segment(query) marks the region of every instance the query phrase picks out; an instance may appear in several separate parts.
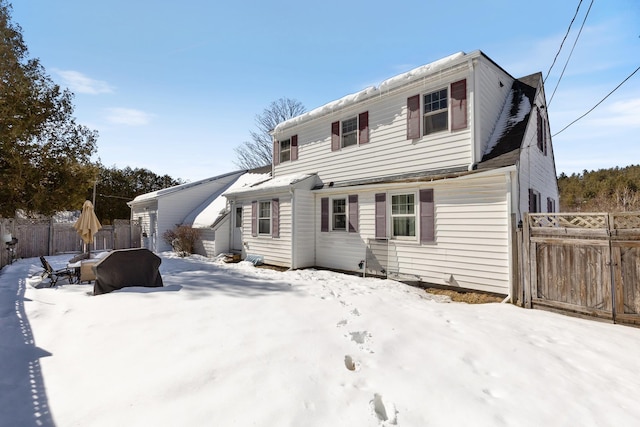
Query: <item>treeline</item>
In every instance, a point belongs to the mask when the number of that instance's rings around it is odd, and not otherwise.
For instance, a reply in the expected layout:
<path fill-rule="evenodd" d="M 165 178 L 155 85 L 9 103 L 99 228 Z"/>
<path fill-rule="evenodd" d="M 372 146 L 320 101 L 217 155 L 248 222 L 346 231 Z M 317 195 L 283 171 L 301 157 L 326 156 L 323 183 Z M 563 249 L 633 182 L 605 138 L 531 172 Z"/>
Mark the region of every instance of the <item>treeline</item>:
<path fill-rule="evenodd" d="M 585 170 L 581 173 L 568 176 L 563 173 L 558 177 L 558 182 L 560 197 L 560 212 L 617 212 L 640 211 L 640 165 L 632 165 L 622 168 L 618 167 L 593 171 Z"/>
<path fill-rule="evenodd" d="M 95 204 L 94 208 L 97 216 L 102 224 L 110 224 L 115 219 L 130 219 L 130 209 L 127 203 L 139 195 L 159 190 L 184 183 L 181 179 L 175 179 L 167 175 L 160 176 L 147 169 L 126 167 L 122 170 L 113 166 L 109 168 L 100 165 L 97 179 L 95 183 Z M 89 188 L 86 195 L 86 200 L 92 200 L 93 194 L 93 188 Z"/>

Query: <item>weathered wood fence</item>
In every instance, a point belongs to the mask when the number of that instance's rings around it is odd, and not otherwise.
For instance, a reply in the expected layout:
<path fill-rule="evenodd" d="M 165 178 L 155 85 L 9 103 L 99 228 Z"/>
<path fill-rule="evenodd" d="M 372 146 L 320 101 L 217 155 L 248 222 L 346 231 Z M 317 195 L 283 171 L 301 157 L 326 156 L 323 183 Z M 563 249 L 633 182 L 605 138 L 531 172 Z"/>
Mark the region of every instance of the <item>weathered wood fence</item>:
<path fill-rule="evenodd" d="M 64 253 L 78 253 L 85 250 L 84 244 L 73 225 L 68 223 L 56 223 L 51 219 L 42 220 L 0 219 L 0 236 L 11 236 L 17 238 L 18 242 L 13 249 L 17 258 L 26 258 L 59 254 Z M 122 249 L 136 247 L 140 247 L 141 231 L 140 225 L 136 222 L 131 222 L 127 220 L 115 220 L 113 225 L 104 225 L 95 237 L 90 249 L 97 250 Z M 8 264 L 10 254 L 3 240 L 0 250 L 0 268 Z"/>
<path fill-rule="evenodd" d="M 634 213 L 554 214 L 530 214 L 525 216 L 522 233 L 521 260 L 520 267 L 523 305 L 530 308 L 541 308 L 597 317 L 618 323 L 640 324 L 640 213 Z"/>

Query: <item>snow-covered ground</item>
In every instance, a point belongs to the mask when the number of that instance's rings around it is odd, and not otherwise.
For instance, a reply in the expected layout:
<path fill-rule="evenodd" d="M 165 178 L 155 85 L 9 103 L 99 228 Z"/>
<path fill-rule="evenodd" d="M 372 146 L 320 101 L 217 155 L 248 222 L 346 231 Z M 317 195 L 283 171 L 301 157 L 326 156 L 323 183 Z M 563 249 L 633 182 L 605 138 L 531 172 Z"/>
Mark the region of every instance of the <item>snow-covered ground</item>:
<path fill-rule="evenodd" d="M 230 265 L 196 256 L 183 259 L 169 253 L 161 254 L 164 288 L 130 288 L 101 296 L 91 296 L 91 285 L 66 285 L 36 290 L 27 278 L 41 270 L 38 259 L 23 259 L 0 271 L 0 426 L 15 426 L 501 426 L 633 426 L 640 420 L 637 398 L 640 391 L 640 329 L 574 318 L 502 304 L 469 305 L 451 302 L 397 282 L 311 270 L 286 272 L 258 269 L 246 263 Z M 63 266 L 69 255 L 48 257 L 55 269 Z"/>

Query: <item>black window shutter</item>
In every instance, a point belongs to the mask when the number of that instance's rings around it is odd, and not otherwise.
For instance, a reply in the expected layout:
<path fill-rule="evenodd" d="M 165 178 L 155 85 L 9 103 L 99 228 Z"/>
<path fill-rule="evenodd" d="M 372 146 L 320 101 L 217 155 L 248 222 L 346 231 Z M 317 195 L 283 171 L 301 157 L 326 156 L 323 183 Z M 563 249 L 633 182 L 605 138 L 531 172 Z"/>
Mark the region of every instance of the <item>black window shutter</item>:
<path fill-rule="evenodd" d="M 349 212 L 348 210 L 349 218 L 349 223 L 348 232 L 358 232 L 358 195 L 348 195 Z"/>
<path fill-rule="evenodd" d="M 543 130 L 542 117 L 539 108 L 536 109 L 537 117 L 537 144 L 538 148 L 542 151 L 544 150 L 543 145 Z"/>
<path fill-rule="evenodd" d="M 386 229 L 386 193 L 376 193 L 375 196 L 375 238 L 387 238 Z"/>
<path fill-rule="evenodd" d="M 291 138 L 290 143 L 291 141 L 291 146 L 290 157 L 291 161 L 294 161 L 298 159 L 298 135 L 293 135 Z"/>
<path fill-rule="evenodd" d="M 435 221 L 434 198 L 433 189 L 424 189 L 419 191 L 420 207 L 420 238 L 421 242 L 431 242 L 435 241 Z"/>
<path fill-rule="evenodd" d="M 451 84 L 451 100 L 452 98 L 451 106 L 452 130 L 458 130 L 467 128 L 467 96 L 466 79 Z"/>
<path fill-rule="evenodd" d="M 358 131 L 359 137 L 359 144 L 365 144 L 369 142 L 369 128 L 368 111 L 359 114 L 358 123 L 359 133 Z"/>
<path fill-rule="evenodd" d="M 280 152 L 279 147 L 280 149 L 280 143 L 279 141 L 274 139 L 273 144 L 273 165 L 279 165 L 280 161 Z"/>
<path fill-rule="evenodd" d="M 251 211 L 251 232 L 253 237 L 256 237 L 258 233 L 257 232 L 258 210 L 257 201 L 252 201 L 251 206 L 252 210 Z"/>
<path fill-rule="evenodd" d="M 325 197 L 321 199 L 321 232 L 328 232 L 329 228 L 329 199 Z"/>
<path fill-rule="evenodd" d="M 340 149 L 340 123 L 341 122 L 337 121 L 331 124 L 331 149 L 332 151 L 336 151 Z"/>
<path fill-rule="evenodd" d="M 420 138 L 420 97 L 418 94 L 407 99 L 407 139 L 415 139 Z"/>
<path fill-rule="evenodd" d="M 279 215 L 280 211 L 279 206 L 279 199 L 275 198 L 272 201 L 271 205 L 272 211 L 272 237 L 277 238 L 281 237 L 280 236 L 279 231 Z"/>

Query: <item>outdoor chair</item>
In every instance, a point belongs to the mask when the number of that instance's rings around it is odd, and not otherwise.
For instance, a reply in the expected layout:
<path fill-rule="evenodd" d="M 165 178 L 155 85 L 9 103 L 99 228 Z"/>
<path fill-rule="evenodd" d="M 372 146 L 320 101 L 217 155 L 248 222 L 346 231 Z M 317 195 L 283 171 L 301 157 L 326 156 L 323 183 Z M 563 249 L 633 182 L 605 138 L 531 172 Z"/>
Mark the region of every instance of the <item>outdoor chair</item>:
<path fill-rule="evenodd" d="M 43 280 L 49 277 L 50 281 L 50 286 L 55 286 L 58 280 L 61 278 L 67 279 L 68 283 L 71 284 L 75 283 L 78 277 L 76 270 L 71 268 L 66 268 L 54 270 L 47 260 L 43 256 L 39 256 L 44 270 L 41 276 Z"/>

